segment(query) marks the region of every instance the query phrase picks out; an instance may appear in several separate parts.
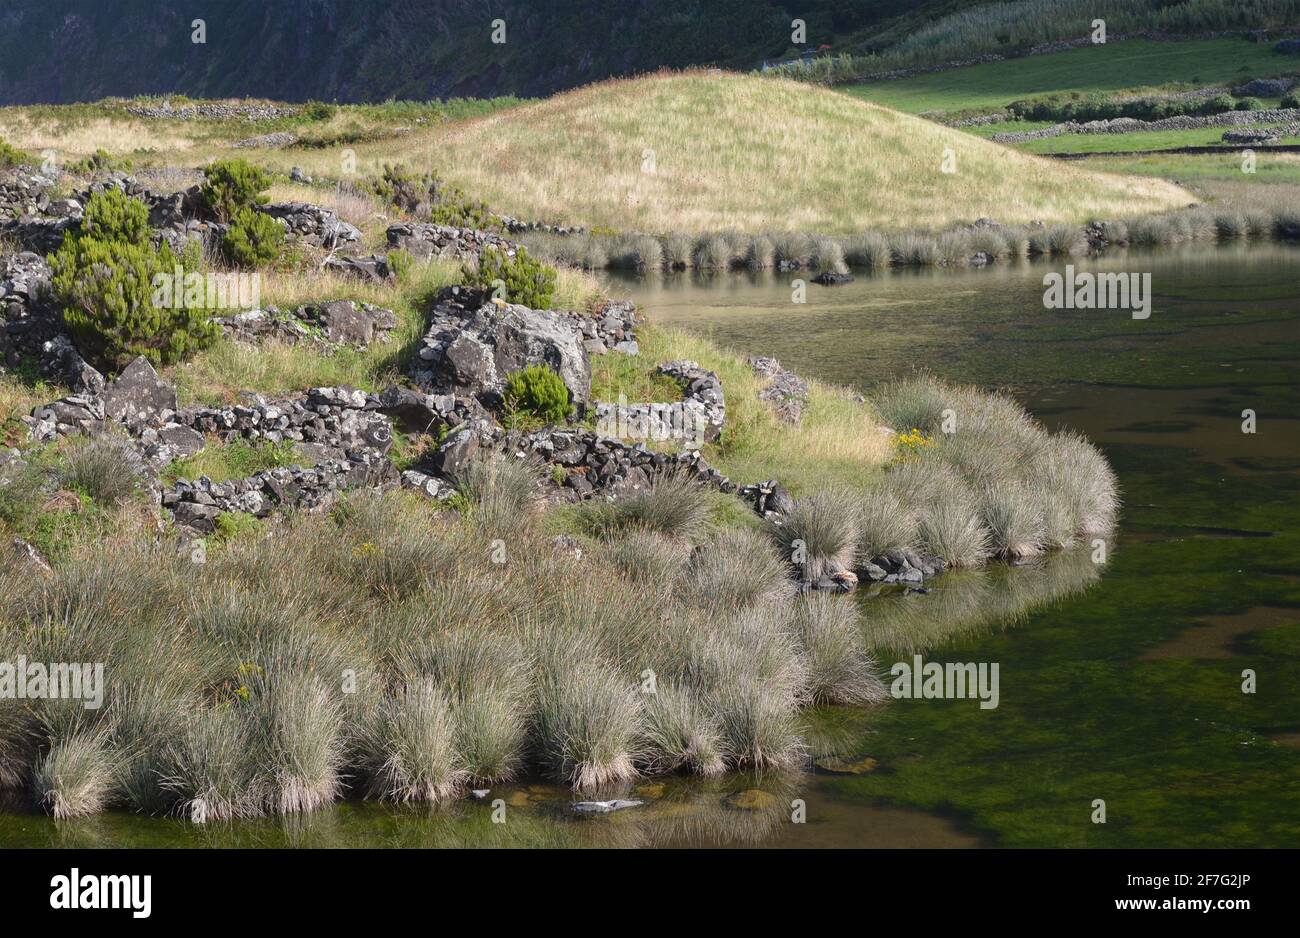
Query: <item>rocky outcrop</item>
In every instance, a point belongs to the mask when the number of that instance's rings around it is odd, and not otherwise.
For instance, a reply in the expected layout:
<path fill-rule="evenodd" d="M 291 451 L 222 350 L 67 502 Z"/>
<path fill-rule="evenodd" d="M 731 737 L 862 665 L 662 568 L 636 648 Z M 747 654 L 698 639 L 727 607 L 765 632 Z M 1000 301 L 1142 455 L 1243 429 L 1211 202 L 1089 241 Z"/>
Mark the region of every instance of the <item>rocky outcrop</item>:
<path fill-rule="evenodd" d="M 361 247 L 361 233 L 357 228 L 342 220 L 330 209 L 309 203 L 289 202 L 264 205 L 258 209 L 279 221 L 286 228 L 286 236 L 290 241 L 330 250 L 351 250 Z"/>
<path fill-rule="evenodd" d="M 808 400 L 809 384 L 794 373 L 785 369 L 776 358 L 758 356 L 748 358 L 747 363 L 763 383 L 758 395 L 760 400 L 767 402 L 782 421 L 796 425 L 800 423 L 803 409 Z"/>
<path fill-rule="evenodd" d="M 761 517 L 770 521 L 777 521 L 794 507 L 794 501 L 790 494 L 778 480 L 774 479 L 741 487 L 738 492 L 741 498 L 750 503 Z"/>
<path fill-rule="evenodd" d="M 604 354 L 609 351 L 632 355 L 638 354 L 639 350 L 634 331 L 639 319 L 635 305 L 630 301 L 607 301 L 589 315 L 576 311 L 563 311 L 581 332 L 585 348 L 592 354 Z"/>
<path fill-rule="evenodd" d="M 1224 131 L 1221 138 L 1223 142 L 1232 144 L 1257 145 L 1269 145 L 1278 144 L 1286 137 L 1300 135 L 1300 122 L 1294 122 L 1290 124 L 1261 128 L 1256 128 Z"/>
<path fill-rule="evenodd" d="M 62 332 L 62 323 L 49 298 L 51 271 L 45 260 L 35 253 L 25 252 L 0 258 L 0 367 L 15 367 L 25 358 L 40 360 L 43 346 Z"/>
<path fill-rule="evenodd" d="M 135 178 L 122 173 L 111 173 L 66 199 L 50 200 L 47 190 L 54 182 L 31 173 L 11 172 L 0 177 L 0 233 L 26 249 L 43 254 L 57 250 L 69 230 L 79 224 L 85 204 L 97 192 L 115 188 L 147 204 L 155 244 L 165 242 L 178 251 L 190 240 L 197 240 L 211 247 L 216 245 L 229 227 L 213 219 L 207 212 L 198 185 L 170 193 L 155 193 Z M 359 248 L 362 238 L 357 228 L 339 219 L 332 210 L 308 203 L 290 202 L 257 207 L 283 224 L 288 240 L 326 250 L 350 251 Z"/>
<path fill-rule="evenodd" d="M 240 512 L 263 518 L 281 509 L 315 510 L 330 505 L 342 491 L 362 486 L 397 486 L 396 472 L 387 460 L 368 465 L 357 462 L 328 461 L 309 468 L 296 466 L 273 468 L 242 479 L 218 482 L 203 478 L 193 482 L 181 479 L 161 492 L 160 501 L 178 525 L 199 533 L 209 533 L 214 530 L 217 517 L 224 512 Z"/>
<path fill-rule="evenodd" d="M 494 444 L 512 455 L 535 458 L 565 470 L 562 486 L 574 501 L 600 495 L 623 495 L 647 489 L 657 477 L 670 474 L 679 474 L 698 479 L 725 492 L 735 491 L 735 485 L 704 461 L 698 451 L 690 450 L 676 454 L 651 450 L 641 443 L 629 443 L 588 430 L 549 428 L 528 434 L 511 431 L 502 435 Z"/>
<path fill-rule="evenodd" d="M 231 146 L 236 149 L 254 148 L 275 149 L 283 148 L 295 144 L 298 139 L 296 135 L 285 131 L 281 131 L 245 138 L 235 142 Z"/>
<path fill-rule="evenodd" d="M 496 215 L 499 225 L 505 230 L 511 233 L 542 232 L 563 235 L 573 235 L 585 233 L 585 229 L 581 227 L 522 220 L 508 215 Z"/>
<path fill-rule="evenodd" d="M 301 109 L 295 106 L 249 102 L 213 102 L 172 107 L 167 101 L 160 105 L 135 104 L 126 106 L 125 110 L 134 116 L 151 119 L 182 120 L 208 119 L 213 120 L 226 120 L 239 119 L 251 122 L 267 121 L 297 115 Z"/>
<path fill-rule="evenodd" d="M 382 283 L 390 279 L 394 274 L 386 258 L 378 255 L 373 255 L 362 257 L 347 255 L 332 255 L 323 262 L 322 269 L 357 278 L 370 283 Z"/>
<path fill-rule="evenodd" d="M 22 216 L 43 213 L 51 201 L 49 191 L 56 181 L 28 167 L 19 166 L 0 172 L 0 220 Z"/>
<path fill-rule="evenodd" d="M 624 439 L 659 441 L 680 440 L 696 447 L 717 440 L 725 423 L 725 402 L 720 379 L 715 373 L 704 369 L 692 361 L 681 360 L 660 365 L 657 371 L 678 381 L 684 388 L 684 399 L 674 402 L 628 403 L 621 398 L 615 402 L 597 402 L 595 406 L 598 429 L 607 435 Z"/>
<path fill-rule="evenodd" d="M 519 245 L 492 232 L 487 231 L 434 224 L 398 223 L 387 228 L 387 241 L 390 247 L 407 251 L 414 257 L 424 259 L 434 257 L 458 260 L 472 257 L 477 258 L 484 247 L 492 247 L 513 257 Z"/>
<path fill-rule="evenodd" d="M 483 293 L 458 287 L 445 288 L 434 303 L 429 325 L 411 365 L 411 376 L 417 385 L 429 392 L 472 398 L 490 410 L 500 405 L 507 375 L 531 365 L 543 365 L 558 373 L 568 389 L 571 401 L 580 408 L 587 402 L 590 390 L 591 370 L 580 332 L 568 317 L 499 301 L 487 302 Z"/>
<path fill-rule="evenodd" d="M 271 340 L 292 344 L 315 344 L 363 348 L 376 341 L 386 341 L 397 324 L 396 314 L 391 310 L 362 302 L 338 300 L 320 304 L 309 304 L 288 311 L 272 307 L 245 311 L 232 316 L 213 318 L 226 335 L 239 341 L 255 344 Z"/>
<path fill-rule="evenodd" d="M 1000 143 L 1015 143 L 1070 134 L 1119 134 L 1142 131 L 1186 130 L 1219 127 L 1237 127 L 1265 123 L 1287 123 L 1300 121 L 1300 108 L 1279 108 L 1253 111 L 1230 111 L 1218 114 L 1195 116 L 1183 115 L 1152 121 L 1124 118 L 1083 122 L 1066 122 L 1035 130 L 994 134 L 991 139 Z"/>

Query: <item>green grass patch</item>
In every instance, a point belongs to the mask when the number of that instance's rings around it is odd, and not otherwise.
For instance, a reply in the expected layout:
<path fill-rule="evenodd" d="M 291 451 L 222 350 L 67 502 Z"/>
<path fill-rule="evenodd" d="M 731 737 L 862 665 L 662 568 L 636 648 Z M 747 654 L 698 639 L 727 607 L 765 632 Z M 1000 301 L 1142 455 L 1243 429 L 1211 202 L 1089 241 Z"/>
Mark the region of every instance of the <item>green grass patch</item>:
<path fill-rule="evenodd" d="M 879 104 L 914 113 L 1000 108 L 1020 98 L 1058 92 L 1157 91 L 1172 85 L 1206 86 L 1239 84 L 1256 77 L 1269 77 L 1298 69 L 1296 59 L 1272 52 L 1272 46 L 1236 38 L 1171 42 L 1131 40 L 1068 50 L 1063 52 L 997 61 L 897 80 L 843 86 L 843 91 Z"/>
<path fill-rule="evenodd" d="M 162 477 L 170 485 L 182 478 L 192 480 L 205 476 L 215 482 L 244 478 L 268 469 L 298 464 L 302 461 L 291 441 L 273 442 L 260 441 L 254 442 L 239 439 L 229 443 L 210 441 L 208 446 L 194 456 L 175 461 L 165 468 Z"/>

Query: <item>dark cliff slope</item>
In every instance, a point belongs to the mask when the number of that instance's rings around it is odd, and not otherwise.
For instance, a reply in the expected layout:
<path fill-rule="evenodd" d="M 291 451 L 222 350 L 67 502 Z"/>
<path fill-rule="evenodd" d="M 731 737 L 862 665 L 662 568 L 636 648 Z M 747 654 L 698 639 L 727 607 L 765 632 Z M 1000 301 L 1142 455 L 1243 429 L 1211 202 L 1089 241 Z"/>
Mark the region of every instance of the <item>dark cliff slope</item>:
<path fill-rule="evenodd" d="M 908 0 L 472 0 L 4 0 L 0 5 L 0 104 L 59 103 L 144 94 L 184 94 L 194 97 L 242 96 L 347 102 L 506 94 L 536 96 L 612 76 L 641 73 L 663 67 L 710 65 L 747 69 L 790 50 L 790 22 L 795 15 L 806 20 L 810 47 L 862 32 L 924 6 L 950 8 L 954 3 Z M 206 44 L 191 42 L 192 20 L 206 20 Z M 492 21 L 505 20 L 506 43 L 491 42 Z"/>

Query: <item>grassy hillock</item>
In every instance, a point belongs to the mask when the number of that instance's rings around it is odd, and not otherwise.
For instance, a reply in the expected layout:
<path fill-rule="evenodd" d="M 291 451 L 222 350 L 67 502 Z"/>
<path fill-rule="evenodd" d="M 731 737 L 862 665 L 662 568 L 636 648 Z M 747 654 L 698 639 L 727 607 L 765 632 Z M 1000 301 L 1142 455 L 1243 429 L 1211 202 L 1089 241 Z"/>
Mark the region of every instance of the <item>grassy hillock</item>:
<path fill-rule="evenodd" d="M 1154 211 L 1188 203 L 1188 195 L 1170 184 L 1113 177 L 1026 156 L 986 141 L 832 91 L 800 83 L 726 74 L 682 73 L 603 83 L 458 125 L 451 125 L 357 151 L 361 160 L 435 161 L 449 179 L 506 212 L 529 218 L 560 218 L 579 225 L 646 230 L 792 229 L 827 233 L 940 226 L 959 220 L 993 215 L 1003 222 L 1078 221 L 1092 215 Z M 952 149 L 956 172 L 941 172 L 946 149 Z"/>

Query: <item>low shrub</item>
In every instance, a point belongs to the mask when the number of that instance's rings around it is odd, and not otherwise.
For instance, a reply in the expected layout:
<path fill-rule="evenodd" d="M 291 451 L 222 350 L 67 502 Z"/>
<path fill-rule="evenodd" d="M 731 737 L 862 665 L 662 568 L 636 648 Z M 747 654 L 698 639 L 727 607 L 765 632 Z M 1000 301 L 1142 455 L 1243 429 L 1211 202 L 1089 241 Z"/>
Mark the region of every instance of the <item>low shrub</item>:
<path fill-rule="evenodd" d="M 241 158 L 217 160 L 204 168 L 205 179 L 199 191 L 208 209 L 220 222 L 229 222 L 238 217 L 240 212 L 268 202 L 270 198 L 263 193 L 274 181 L 267 172 Z"/>
<path fill-rule="evenodd" d="M 251 208 L 244 208 L 239 211 L 221 240 L 221 250 L 229 261 L 239 267 L 252 268 L 275 261 L 279 255 L 284 239 L 285 228 L 275 218 Z"/>
<path fill-rule="evenodd" d="M 569 392 L 562 378 L 554 371 L 542 365 L 531 365 L 509 375 L 506 381 L 504 400 L 507 414 L 529 416 L 547 425 L 558 423 L 566 419 L 572 409 Z"/>
<path fill-rule="evenodd" d="M 7 168 L 20 165 L 35 165 L 38 161 L 28 153 L 14 147 L 0 137 L 0 168 Z"/>
<path fill-rule="evenodd" d="M 401 165 L 385 165 L 380 177 L 370 180 L 370 189 L 382 199 L 402 212 L 423 218 L 433 223 L 457 227 L 478 229 L 488 227 L 494 220 L 486 203 L 471 199 L 459 188 L 445 181 L 434 172 L 417 175 Z"/>
<path fill-rule="evenodd" d="M 219 334 L 208 309 L 170 303 L 170 291 L 158 291 L 158 276 L 173 277 L 178 268 L 185 274 L 200 268 L 199 247 L 193 241 L 184 253 L 176 256 L 166 243 L 156 250 L 148 244 L 147 211 L 142 204 L 113 189 L 90 197 L 81 231 L 69 235 L 51 259 L 53 292 L 62 310 L 63 319 L 83 355 L 108 370 L 117 370 L 141 354 L 157 366 L 174 363 L 213 343 Z"/>
<path fill-rule="evenodd" d="M 129 158 L 113 156 L 101 148 L 96 150 L 93 154 L 76 161 L 66 164 L 64 170 L 70 173 L 80 175 L 94 175 L 102 173 L 119 172 L 128 172 L 132 169 L 133 163 Z"/>
<path fill-rule="evenodd" d="M 555 294 L 556 274 L 554 269 L 533 259 L 522 246 L 513 257 L 493 247 L 487 247 L 481 252 L 476 264 L 467 262 L 461 267 L 465 285 L 479 290 L 490 291 L 497 298 L 539 310 L 549 310 Z"/>

